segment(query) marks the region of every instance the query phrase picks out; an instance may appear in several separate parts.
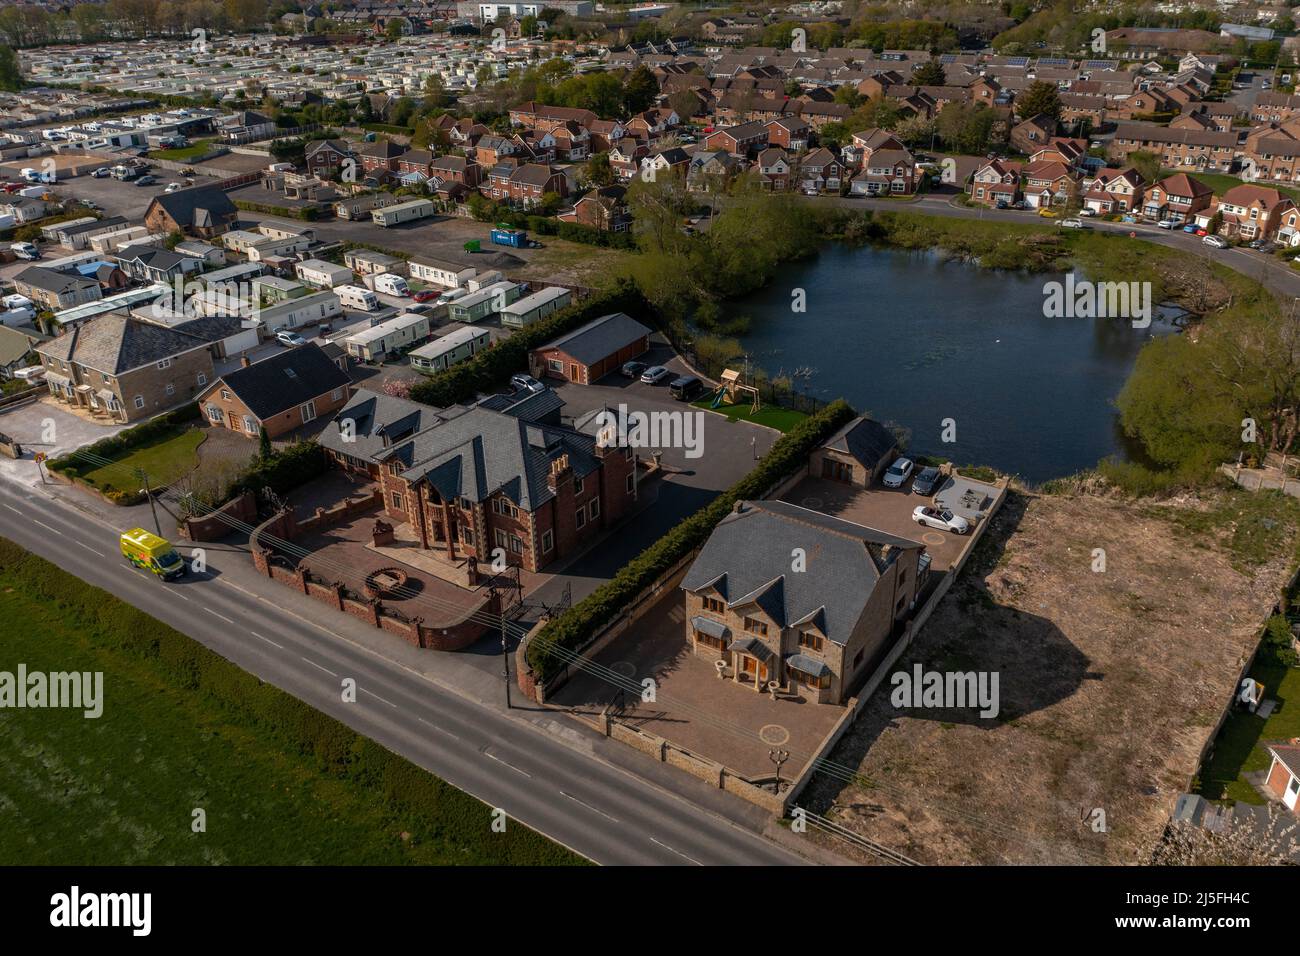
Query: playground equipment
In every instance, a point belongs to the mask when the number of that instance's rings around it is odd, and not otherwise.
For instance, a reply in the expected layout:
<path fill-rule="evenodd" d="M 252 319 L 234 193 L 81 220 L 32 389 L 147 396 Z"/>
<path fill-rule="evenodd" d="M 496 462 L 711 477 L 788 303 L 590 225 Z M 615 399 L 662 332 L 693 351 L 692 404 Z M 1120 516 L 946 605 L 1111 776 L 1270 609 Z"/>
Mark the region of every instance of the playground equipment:
<path fill-rule="evenodd" d="M 743 393 L 749 394 L 752 399 L 750 413 L 755 413 L 760 409 L 761 403 L 758 389 L 754 386 L 743 384 L 741 380 L 741 372 L 731 369 L 725 369 L 721 376 L 722 385 L 712 407 L 716 408 L 721 403 L 721 399 L 725 396 L 730 404 L 734 405 L 739 404 L 739 396 Z"/>

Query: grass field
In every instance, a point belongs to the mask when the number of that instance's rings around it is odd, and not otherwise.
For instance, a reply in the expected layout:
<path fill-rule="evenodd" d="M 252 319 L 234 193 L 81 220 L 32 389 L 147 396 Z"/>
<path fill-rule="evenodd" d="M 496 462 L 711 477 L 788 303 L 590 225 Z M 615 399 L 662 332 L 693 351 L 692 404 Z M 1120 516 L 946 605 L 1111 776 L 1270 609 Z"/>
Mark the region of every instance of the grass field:
<path fill-rule="evenodd" d="M 693 403 L 695 407 L 712 410 L 724 415 L 731 421 L 741 420 L 769 427 L 785 433 L 807 417 L 805 413 L 774 406 L 762 406 L 757 413 L 750 412 L 751 405 L 747 403 L 734 405 L 722 404 L 715 409 L 711 408 L 712 398 Z"/>
<path fill-rule="evenodd" d="M 195 140 L 187 147 L 176 149 L 159 149 L 155 151 L 151 150 L 151 156 L 161 159 L 177 162 L 187 162 L 207 153 L 212 148 L 212 140 Z"/>
<path fill-rule="evenodd" d="M 572 854 L 512 820 L 502 835 L 490 831 L 490 808 L 269 685 L 265 685 L 170 628 L 0 538 L 0 614 L 6 622 L 0 670 L 14 672 L 21 662 L 31 671 L 99 671 L 103 673 L 103 716 L 86 720 L 81 710 L 5 708 L 0 717 L 0 864 L 72 865 L 343 864 L 569 864 L 581 861 Z M 191 831 L 195 809 L 206 812 L 206 832 Z"/>
<path fill-rule="evenodd" d="M 153 487 L 160 487 L 177 480 L 194 469 L 198 460 L 198 447 L 206 437 L 202 429 L 192 427 L 177 427 L 173 433 L 132 450 L 129 454 L 109 464 L 83 473 L 82 478 L 99 489 L 115 488 L 121 491 L 129 491 L 138 487 L 137 468 L 146 472 Z"/>

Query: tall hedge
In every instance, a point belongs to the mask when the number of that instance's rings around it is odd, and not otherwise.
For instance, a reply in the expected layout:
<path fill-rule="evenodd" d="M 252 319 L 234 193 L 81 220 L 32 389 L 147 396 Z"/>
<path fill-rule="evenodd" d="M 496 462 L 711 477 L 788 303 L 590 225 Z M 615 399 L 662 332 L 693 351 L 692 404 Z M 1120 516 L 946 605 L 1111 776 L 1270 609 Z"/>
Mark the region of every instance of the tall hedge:
<path fill-rule="evenodd" d="M 527 371 L 529 351 L 604 315 L 622 312 L 646 322 L 651 309 L 634 283 L 620 282 L 614 288 L 579 301 L 513 334 L 503 341 L 463 362 L 434 375 L 412 387 L 410 396 L 413 400 L 438 407 L 469 401 L 481 392 L 491 392 L 503 386 L 512 374 Z"/>
<path fill-rule="evenodd" d="M 783 435 L 752 471 L 699 512 L 693 514 L 619 570 L 614 577 L 542 628 L 528 647 L 526 659 L 540 679 L 545 682 L 563 669 L 568 655 L 551 653 L 555 645 L 573 653 L 585 647 L 605 625 L 611 622 L 663 573 L 707 540 L 716 525 L 731 511 L 735 501 L 758 499 L 805 464 L 811 452 L 854 416 L 854 409 L 841 399 L 833 402 Z"/>
<path fill-rule="evenodd" d="M 294 443 L 275 451 L 269 456 L 256 458 L 231 485 L 223 500 L 228 500 L 245 491 L 255 492 L 268 487 L 277 493 L 287 492 L 325 473 L 329 467 L 328 459 L 320 445 L 315 440 Z"/>
<path fill-rule="evenodd" d="M 204 697 L 257 737 L 286 751 L 314 758 L 318 772 L 346 781 L 349 786 L 378 793 L 395 814 L 414 824 L 416 838 L 446 840 L 464 854 L 465 864 L 526 865 L 563 865 L 583 862 L 573 854 L 525 826 L 512 824 L 505 833 L 490 833 L 490 807 L 298 699 L 248 673 L 201 644 L 115 596 L 90 585 L 6 539 L 0 537 L 0 571 L 9 582 L 63 610 L 99 648 L 152 662 L 164 680 Z"/>

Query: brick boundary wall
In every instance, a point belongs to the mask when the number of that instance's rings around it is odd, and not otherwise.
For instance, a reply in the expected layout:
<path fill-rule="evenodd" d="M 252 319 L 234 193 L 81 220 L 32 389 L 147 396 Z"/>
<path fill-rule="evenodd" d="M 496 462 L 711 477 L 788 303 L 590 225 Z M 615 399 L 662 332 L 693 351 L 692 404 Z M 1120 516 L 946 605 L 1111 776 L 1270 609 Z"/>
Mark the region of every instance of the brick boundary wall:
<path fill-rule="evenodd" d="M 188 540 L 196 542 L 206 542 L 217 541 L 238 529 L 232 527 L 232 522 L 250 524 L 256 521 L 258 512 L 255 493 L 246 491 L 205 515 L 186 518 L 179 524 L 179 532 Z"/>

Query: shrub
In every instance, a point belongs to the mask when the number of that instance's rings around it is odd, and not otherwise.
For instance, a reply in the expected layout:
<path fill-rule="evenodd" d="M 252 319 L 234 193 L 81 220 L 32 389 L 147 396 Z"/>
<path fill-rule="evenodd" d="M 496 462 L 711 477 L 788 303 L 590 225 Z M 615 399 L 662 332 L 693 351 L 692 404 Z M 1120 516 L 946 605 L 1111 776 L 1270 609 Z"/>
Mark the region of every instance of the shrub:
<path fill-rule="evenodd" d="M 646 319 L 649 311 L 647 303 L 633 283 L 621 282 L 613 289 L 577 302 L 515 333 L 505 340 L 461 363 L 434 375 L 411 387 L 410 398 L 439 408 L 471 400 L 479 393 L 497 389 L 513 374 L 526 369 L 530 350 L 602 316 L 622 311 L 636 318 Z"/>
<path fill-rule="evenodd" d="M 613 620 L 659 577 L 705 542 L 717 524 L 729 513 L 736 501 L 762 499 L 773 487 L 803 466 L 813 450 L 854 416 L 853 408 L 839 399 L 803 421 L 782 436 L 754 469 L 703 509 L 690 516 L 632 560 L 586 598 L 546 624 L 527 648 L 527 660 L 543 682 L 564 668 L 568 654 L 552 653 L 555 646 L 574 653 L 585 647 L 604 626 Z"/>
<path fill-rule="evenodd" d="M 280 495 L 325 473 L 328 469 L 328 459 L 316 441 L 303 441 L 272 452 L 269 456 L 254 459 L 240 477 L 233 482 L 222 500 L 228 500 L 246 491 L 258 492 L 263 488 L 269 488 Z"/>

